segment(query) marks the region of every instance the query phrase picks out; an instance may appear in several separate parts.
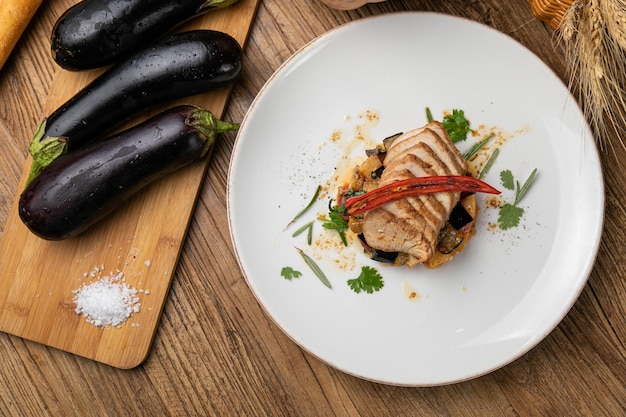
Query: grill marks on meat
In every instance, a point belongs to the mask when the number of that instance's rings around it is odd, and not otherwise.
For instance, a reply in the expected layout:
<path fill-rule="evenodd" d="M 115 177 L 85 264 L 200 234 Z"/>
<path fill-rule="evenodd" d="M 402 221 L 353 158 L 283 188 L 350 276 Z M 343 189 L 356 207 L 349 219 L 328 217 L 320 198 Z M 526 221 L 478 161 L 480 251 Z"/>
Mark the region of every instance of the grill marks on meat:
<path fill-rule="evenodd" d="M 446 192 L 405 198 L 388 203 L 365 213 L 362 225 L 364 238 L 372 248 L 389 252 L 400 252 L 409 255 L 408 266 L 426 262 L 434 256 L 440 231 L 447 221 L 452 210 L 460 199 L 460 192 Z M 443 175 L 465 175 L 467 171 L 467 164 L 462 155 L 451 141 L 441 123 L 434 121 L 425 126 L 408 132 L 396 138 L 389 148 L 384 161 L 385 169 L 381 177 L 380 186 L 403 179 L 417 177 Z"/>

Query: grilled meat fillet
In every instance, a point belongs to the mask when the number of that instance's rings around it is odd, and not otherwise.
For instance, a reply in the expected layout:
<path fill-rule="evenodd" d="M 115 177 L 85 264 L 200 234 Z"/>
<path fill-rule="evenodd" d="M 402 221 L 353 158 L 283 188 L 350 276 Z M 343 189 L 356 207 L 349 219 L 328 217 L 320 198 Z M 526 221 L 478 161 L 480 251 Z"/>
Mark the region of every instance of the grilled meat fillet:
<path fill-rule="evenodd" d="M 406 253 L 409 257 L 407 263 L 409 267 L 429 261 L 435 254 L 439 232 L 446 223 L 453 208 L 460 200 L 460 192 L 443 192 L 400 199 L 371 210 L 365 213 L 362 225 L 362 232 L 369 246 L 382 251 Z M 384 161 L 385 168 L 381 177 L 380 186 L 402 179 L 417 177 L 443 175 L 465 175 L 467 171 L 467 164 L 462 155 L 451 141 L 441 123 L 434 121 L 423 127 L 404 133 L 393 141 L 387 152 Z"/>

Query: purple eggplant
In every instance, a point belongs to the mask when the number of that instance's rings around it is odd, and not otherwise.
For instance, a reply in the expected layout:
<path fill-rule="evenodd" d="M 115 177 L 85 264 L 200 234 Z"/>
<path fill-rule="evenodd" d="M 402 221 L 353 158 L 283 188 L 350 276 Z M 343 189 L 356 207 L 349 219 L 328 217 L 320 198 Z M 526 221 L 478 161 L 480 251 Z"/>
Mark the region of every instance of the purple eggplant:
<path fill-rule="evenodd" d="M 106 71 L 56 110 L 40 124 L 29 147 L 34 163 L 29 176 L 29 182 L 45 167 L 61 155 L 103 136 L 114 127 L 149 107 L 231 85 L 241 72 L 243 50 L 235 39 L 222 32 L 207 30 L 196 30 L 171 35 L 123 61 Z"/>
<path fill-rule="evenodd" d="M 151 43 L 185 21 L 212 10 L 229 6 L 238 0 L 82 0 L 64 12 L 56 22 L 53 28 L 51 38 L 51 50 L 54 60 L 63 68 L 69 70 L 86 70 L 110 65 Z"/>
<path fill-rule="evenodd" d="M 214 142 L 217 134 L 238 129 L 239 124 L 220 121 L 207 110 L 192 105 L 184 105 L 171 108 L 144 122 L 103 140 L 97 141 L 63 155 L 41 171 L 39 175 L 26 186 L 19 199 L 19 216 L 24 223 L 35 235 L 48 240 L 59 240 L 76 236 L 112 212 L 148 184 L 176 170 L 201 158 L 206 154 Z"/>

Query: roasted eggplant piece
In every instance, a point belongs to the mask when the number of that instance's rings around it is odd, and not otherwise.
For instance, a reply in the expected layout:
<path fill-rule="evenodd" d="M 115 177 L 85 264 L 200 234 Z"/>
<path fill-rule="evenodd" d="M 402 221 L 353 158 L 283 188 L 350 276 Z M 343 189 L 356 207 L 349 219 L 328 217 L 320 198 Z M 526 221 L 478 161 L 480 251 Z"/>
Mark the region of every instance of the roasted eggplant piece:
<path fill-rule="evenodd" d="M 19 200 L 19 215 L 24 224 L 36 235 L 46 240 L 61 240 L 77 235 L 109 214 L 147 185 L 159 178 L 203 157 L 214 143 L 217 134 L 238 128 L 238 124 L 224 122 L 217 119 L 208 111 L 194 106 L 184 105 L 169 109 L 138 125 L 106 139 L 94 142 L 82 148 L 63 155 L 43 170 L 23 191 Z"/>
<path fill-rule="evenodd" d="M 467 211 L 463 205 L 459 202 L 452 210 L 448 220 L 448 223 L 456 230 L 460 230 L 464 227 L 471 223 L 474 219 L 472 215 Z"/>
<path fill-rule="evenodd" d="M 357 235 L 364 249 L 369 255 L 371 259 L 379 262 L 384 263 L 394 264 L 399 254 L 398 252 L 387 252 L 371 248 L 367 243 L 362 233 L 360 233 Z"/>

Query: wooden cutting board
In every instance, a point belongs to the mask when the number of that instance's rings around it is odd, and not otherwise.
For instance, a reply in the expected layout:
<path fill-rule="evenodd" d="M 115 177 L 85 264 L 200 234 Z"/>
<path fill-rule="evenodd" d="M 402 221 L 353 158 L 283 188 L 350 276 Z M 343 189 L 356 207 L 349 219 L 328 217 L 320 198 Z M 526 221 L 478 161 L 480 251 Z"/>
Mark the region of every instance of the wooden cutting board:
<path fill-rule="evenodd" d="M 30 158 L 24 168 L 21 181 L 5 226 L 0 244 L 0 331 L 8 333 L 120 368 L 129 369 L 142 363 L 148 354 L 169 289 L 175 268 L 209 161 L 208 157 L 202 161 L 185 168 L 149 186 L 124 207 L 91 229 L 76 238 L 55 242 L 42 240 L 30 233 L 20 220 L 17 211 L 17 203 L 30 166 Z M 98 278 L 122 271 L 126 284 L 139 290 L 141 309 L 119 327 L 97 327 L 75 312 L 74 291 Z M 213 29 L 228 33 L 244 46 L 260 0 L 241 0 L 233 6 L 206 14 L 191 21 L 179 30 L 196 29 Z M 52 85 L 44 112 L 48 115 L 102 71 L 76 73 L 59 70 Z M 168 104 L 190 103 L 205 107 L 219 117 L 223 115 L 231 87 Z"/>

